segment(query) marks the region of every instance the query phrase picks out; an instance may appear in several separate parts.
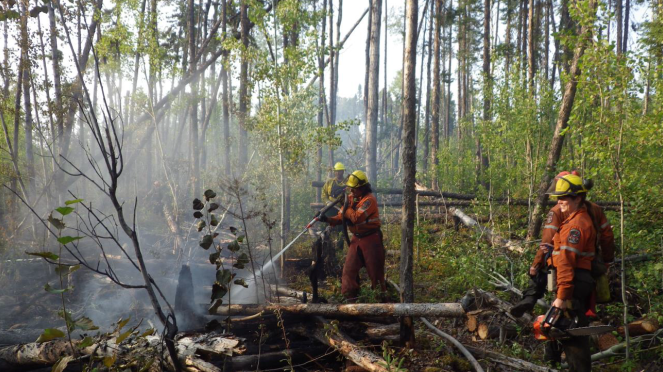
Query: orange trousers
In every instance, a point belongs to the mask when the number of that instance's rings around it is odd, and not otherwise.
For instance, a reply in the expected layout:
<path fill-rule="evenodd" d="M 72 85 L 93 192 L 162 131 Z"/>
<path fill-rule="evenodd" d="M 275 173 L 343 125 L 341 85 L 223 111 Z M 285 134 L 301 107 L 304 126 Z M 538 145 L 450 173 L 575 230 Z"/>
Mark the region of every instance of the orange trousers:
<path fill-rule="evenodd" d="M 379 285 L 382 292 L 386 292 L 385 277 L 385 251 L 382 239 L 382 233 L 378 231 L 374 234 L 360 238 L 354 235 L 351 241 L 343 268 L 341 292 L 349 301 L 356 301 L 360 289 L 359 278 L 359 272 L 362 267 L 366 268 L 373 290 Z"/>

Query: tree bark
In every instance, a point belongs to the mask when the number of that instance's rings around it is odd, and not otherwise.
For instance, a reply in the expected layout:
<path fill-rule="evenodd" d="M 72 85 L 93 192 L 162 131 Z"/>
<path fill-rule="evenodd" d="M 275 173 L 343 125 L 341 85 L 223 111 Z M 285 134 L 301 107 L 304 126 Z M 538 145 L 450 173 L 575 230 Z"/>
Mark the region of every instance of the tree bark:
<path fill-rule="evenodd" d="M 432 94 L 431 103 L 432 107 L 431 120 L 431 155 L 430 164 L 433 177 L 431 187 L 435 190 L 439 189 L 438 181 L 435 173 L 439 164 L 438 156 L 439 144 L 440 101 L 440 65 L 441 33 L 443 10 L 444 4 L 442 0 L 435 0 L 435 29 L 433 54 L 433 71 Z"/>
<path fill-rule="evenodd" d="M 320 303 L 316 304 L 277 305 L 279 304 L 265 305 L 250 304 L 244 305 L 235 304 L 221 306 L 210 314 L 215 315 L 238 315 L 255 314 L 263 311 L 268 312 L 278 310 L 292 314 L 307 315 L 318 315 L 327 317 L 350 316 L 407 316 L 418 317 L 422 316 L 431 317 L 461 317 L 465 316 L 465 312 L 459 303 L 406 303 L 384 304 L 347 304 L 343 305 L 333 304 L 323 304 Z"/>
<path fill-rule="evenodd" d="M 238 154 L 239 152 L 238 165 L 241 171 L 246 166 L 248 159 L 248 134 L 246 128 L 247 120 L 249 113 L 248 107 L 250 103 L 250 97 L 248 97 L 248 53 L 246 49 L 249 47 L 249 38 L 250 22 L 248 16 L 248 6 L 246 0 L 242 0 L 240 7 L 241 39 L 241 43 L 244 50 L 241 53 L 240 74 L 239 99 L 239 110 L 238 114 L 239 122 L 239 129 Z"/>
<path fill-rule="evenodd" d="M 365 165 L 369 182 L 377 185 L 377 138 L 379 102 L 379 94 L 378 90 L 380 69 L 379 64 L 380 53 L 379 49 L 380 43 L 381 22 L 382 0 L 373 0 L 371 12 L 371 26 L 369 48 L 369 52 L 370 60 L 368 74 L 368 92 L 366 112 L 366 133 L 365 156 Z"/>
<path fill-rule="evenodd" d="M 533 210 L 532 217 L 529 223 L 528 229 L 527 240 L 532 240 L 540 234 L 540 232 L 544 208 L 548 200 L 547 190 L 554 176 L 557 163 L 560 157 L 562 147 L 564 140 L 564 132 L 568 125 L 568 121 L 572 110 L 580 72 L 579 62 L 585 50 L 585 44 L 589 38 L 591 31 L 588 26 L 583 26 L 580 32 L 578 40 L 574 50 L 574 56 L 570 68 L 570 75 L 565 87 L 560 107 L 553 137 L 546 164 L 545 172 L 542 177 L 539 185 L 536 203 Z M 592 17 L 595 15 L 596 7 L 596 0 L 588 0 Z"/>
<path fill-rule="evenodd" d="M 432 35 L 436 9 L 433 2 L 429 13 L 428 34 L 427 52 L 428 58 L 426 74 L 427 78 L 426 95 L 426 105 L 424 125 L 424 131 L 423 142 L 424 150 L 423 148 L 422 168 L 424 172 L 428 171 L 428 161 L 430 144 L 429 143 L 431 123 L 430 124 L 431 104 L 431 63 L 433 59 L 432 50 L 433 37 Z"/>
<path fill-rule="evenodd" d="M 403 205 L 401 227 L 400 285 L 403 290 L 400 300 L 405 303 L 414 303 L 413 266 L 414 217 L 415 209 L 415 194 L 416 154 L 415 140 L 416 126 L 416 84 L 415 79 L 416 69 L 417 36 L 418 14 L 418 0 L 407 0 L 406 5 L 405 53 L 403 105 L 403 127 L 404 131 L 403 144 Z M 415 346 L 415 338 L 413 321 L 412 317 L 404 317 L 401 321 L 401 344 L 411 348 Z"/>

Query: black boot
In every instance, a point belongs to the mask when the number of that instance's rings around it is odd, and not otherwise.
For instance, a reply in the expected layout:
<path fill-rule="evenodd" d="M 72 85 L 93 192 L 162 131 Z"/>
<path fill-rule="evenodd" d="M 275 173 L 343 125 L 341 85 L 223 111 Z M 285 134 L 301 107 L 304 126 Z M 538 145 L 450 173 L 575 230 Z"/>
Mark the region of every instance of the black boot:
<path fill-rule="evenodd" d="M 537 301 L 537 298 L 532 296 L 524 296 L 522 300 L 515 305 L 510 309 L 510 314 L 516 317 L 520 317 L 526 312 L 532 311 Z"/>

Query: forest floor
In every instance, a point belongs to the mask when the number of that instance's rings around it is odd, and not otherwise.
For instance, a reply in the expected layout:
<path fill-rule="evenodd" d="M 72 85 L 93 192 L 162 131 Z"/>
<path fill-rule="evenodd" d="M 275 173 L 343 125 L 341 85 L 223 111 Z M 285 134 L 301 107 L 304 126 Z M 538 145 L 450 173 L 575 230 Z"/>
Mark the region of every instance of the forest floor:
<path fill-rule="evenodd" d="M 430 303 L 445 303 L 458 302 L 468 291 L 477 288 L 492 292 L 507 302 L 514 303 L 521 299 L 517 295 L 497 289 L 490 283 L 489 272 L 496 272 L 511 280 L 519 289 L 524 289 L 528 277 L 526 273 L 539 242 L 533 242 L 524 255 L 515 255 L 503 249 L 492 247 L 472 230 L 462 226 L 456 230 L 451 217 L 444 221 L 420 221 L 415 231 L 414 268 L 415 302 Z M 427 328 L 420 322 L 415 322 L 423 337 L 418 337 L 416 348 L 412 350 L 399 347 L 398 342 L 393 340 L 371 345 L 377 355 L 389 355 L 395 366 L 402 360 L 402 368 L 412 371 L 472 371 L 472 367 L 455 348 L 441 339 L 426 333 Z M 451 335 L 463 344 L 524 360 L 543 366 L 544 341 L 535 340 L 530 329 L 518 329 L 517 336 L 504 340 L 480 340 L 475 333 L 468 332 L 464 319 L 440 319 L 434 320 L 434 324 L 443 331 Z M 623 358 L 613 357 L 594 363 L 594 369 L 602 371 L 663 371 L 663 353 L 660 347 L 647 350 L 636 350 L 631 361 L 625 362 Z M 662 304 L 658 290 L 650 291 L 641 287 L 628 289 L 630 320 L 645 317 L 660 318 L 658 310 Z M 398 283 L 399 271 L 400 223 L 383 225 L 384 240 L 387 251 L 386 260 L 387 279 Z M 621 325 L 623 308 L 620 300 L 614 300 L 619 294 L 619 283 L 612 283 L 613 299 L 610 303 L 597 305 L 597 322 L 604 324 Z M 327 278 L 320 288 L 320 295 L 333 303 L 343 303 L 344 299 L 340 293 L 340 276 Z M 371 303 L 379 301 L 379 292 L 370 289 L 367 273 L 363 269 L 360 274 L 362 285 L 359 302 Z M 310 292 L 310 282 L 305 274 L 287 273 L 292 288 Z M 484 221 L 486 226 L 502 231 L 509 231 L 507 216 L 494 216 L 491 221 L 475 216 Z M 526 227 L 521 221 L 526 221 L 526 216 L 511 215 L 511 230 L 521 234 Z M 307 258 L 311 249 L 305 244 L 301 244 L 290 254 L 291 258 Z M 491 371 L 507 371 L 511 369 L 480 359 L 485 368 L 488 364 Z M 639 263 L 633 270 L 636 274 L 648 270 L 653 263 Z M 547 309 L 537 305 L 532 315 L 543 315 Z M 395 291 L 390 288 L 390 299 L 396 303 L 398 297 Z M 337 257 L 342 264 L 345 255 L 339 252 Z M 614 332 L 618 341 L 622 341 L 622 336 Z M 512 234 L 511 239 L 519 239 L 518 234 Z M 592 353 L 598 352 L 593 345 Z"/>

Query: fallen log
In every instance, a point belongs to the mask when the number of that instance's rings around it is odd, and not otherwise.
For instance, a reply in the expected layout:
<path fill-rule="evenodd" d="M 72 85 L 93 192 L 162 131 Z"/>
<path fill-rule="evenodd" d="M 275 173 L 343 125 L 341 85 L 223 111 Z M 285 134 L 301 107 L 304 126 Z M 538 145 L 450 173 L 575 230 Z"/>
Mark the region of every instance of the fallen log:
<path fill-rule="evenodd" d="M 335 349 L 343 355 L 349 360 L 368 371 L 381 372 L 387 372 L 388 365 L 384 359 L 369 351 L 363 349 L 357 346 L 354 340 L 349 337 L 322 317 L 316 316 L 315 319 L 318 324 L 314 331 L 303 327 L 295 328 L 295 330 L 302 333 L 307 336 L 312 336 L 319 341 L 324 344 Z"/>
<path fill-rule="evenodd" d="M 659 323 L 656 319 L 650 318 L 643 319 L 637 320 L 628 324 L 628 332 L 630 337 L 639 336 L 656 332 L 660 327 Z M 617 330 L 618 333 L 623 336 L 625 334 L 624 330 L 624 326 L 620 326 Z"/>
<path fill-rule="evenodd" d="M 598 350 L 603 351 L 607 350 L 616 345 L 619 344 L 619 340 L 611 333 L 605 333 L 600 335 L 596 335 L 591 338 L 593 338 Z"/>
<path fill-rule="evenodd" d="M 440 330 L 432 324 L 426 319 L 422 317 L 421 320 L 432 332 L 438 336 L 443 338 L 449 341 L 460 350 L 463 355 L 467 358 L 477 372 L 483 372 L 483 368 L 464 345 L 463 345 L 454 338 L 446 333 Z"/>
<path fill-rule="evenodd" d="M 507 324 L 497 325 L 493 325 L 485 323 L 481 323 L 478 327 L 477 332 L 478 337 L 483 340 L 494 339 L 498 339 L 502 342 L 507 339 L 515 338 L 518 334 L 517 330 L 513 325 Z"/>
<path fill-rule="evenodd" d="M 373 339 L 377 339 L 382 338 L 386 336 L 395 335 L 400 332 L 400 323 L 395 323 L 393 324 L 385 325 L 381 325 L 369 328 L 365 332 L 368 337 Z"/>
<path fill-rule="evenodd" d="M 542 366 L 523 360 L 506 356 L 498 353 L 466 345 L 463 345 L 467 350 L 477 357 L 489 360 L 517 370 L 536 372 L 557 372 L 557 370 Z"/>
<path fill-rule="evenodd" d="M 467 226 L 473 228 L 487 241 L 492 245 L 503 247 L 513 252 L 520 253 L 525 253 L 525 248 L 520 243 L 507 239 L 506 239 L 495 233 L 489 228 L 481 226 L 478 222 L 467 215 L 457 208 L 451 208 L 450 213 L 455 216 Z"/>
<path fill-rule="evenodd" d="M 633 348 L 642 344 L 647 346 L 644 348 L 654 345 L 658 345 L 663 337 L 663 329 L 658 329 L 654 334 L 648 334 L 636 337 L 630 339 L 630 347 Z M 609 348 L 610 349 L 593 354 L 591 358 L 592 362 L 608 358 L 623 356 L 626 348 L 626 342 L 622 342 Z M 565 362 L 561 367 L 564 368 L 568 368 L 568 366 Z"/>
<path fill-rule="evenodd" d="M 496 309 L 503 313 L 507 317 L 524 328 L 531 328 L 533 320 L 532 316 L 527 313 L 517 319 L 508 312 L 513 305 L 501 299 L 494 294 L 477 288 L 467 292 L 465 296 L 461 301 L 466 311 L 470 311 L 480 309 Z"/>
<path fill-rule="evenodd" d="M 344 316 L 406 316 L 419 317 L 423 316 L 440 317 L 462 317 L 466 314 L 460 303 L 402 303 L 380 304 L 335 304 L 309 303 L 307 304 L 296 304 L 290 305 L 270 304 L 266 305 L 256 304 L 237 304 L 220 307 L 216 309 L 211 308 L 208 310 L 211 315 L 245 315 L 258 313 L 262 311 L 267 312 L 272 312 L 278 310 L 286 313 L 304 315 L 313 315 L 329 317 Z"/>

